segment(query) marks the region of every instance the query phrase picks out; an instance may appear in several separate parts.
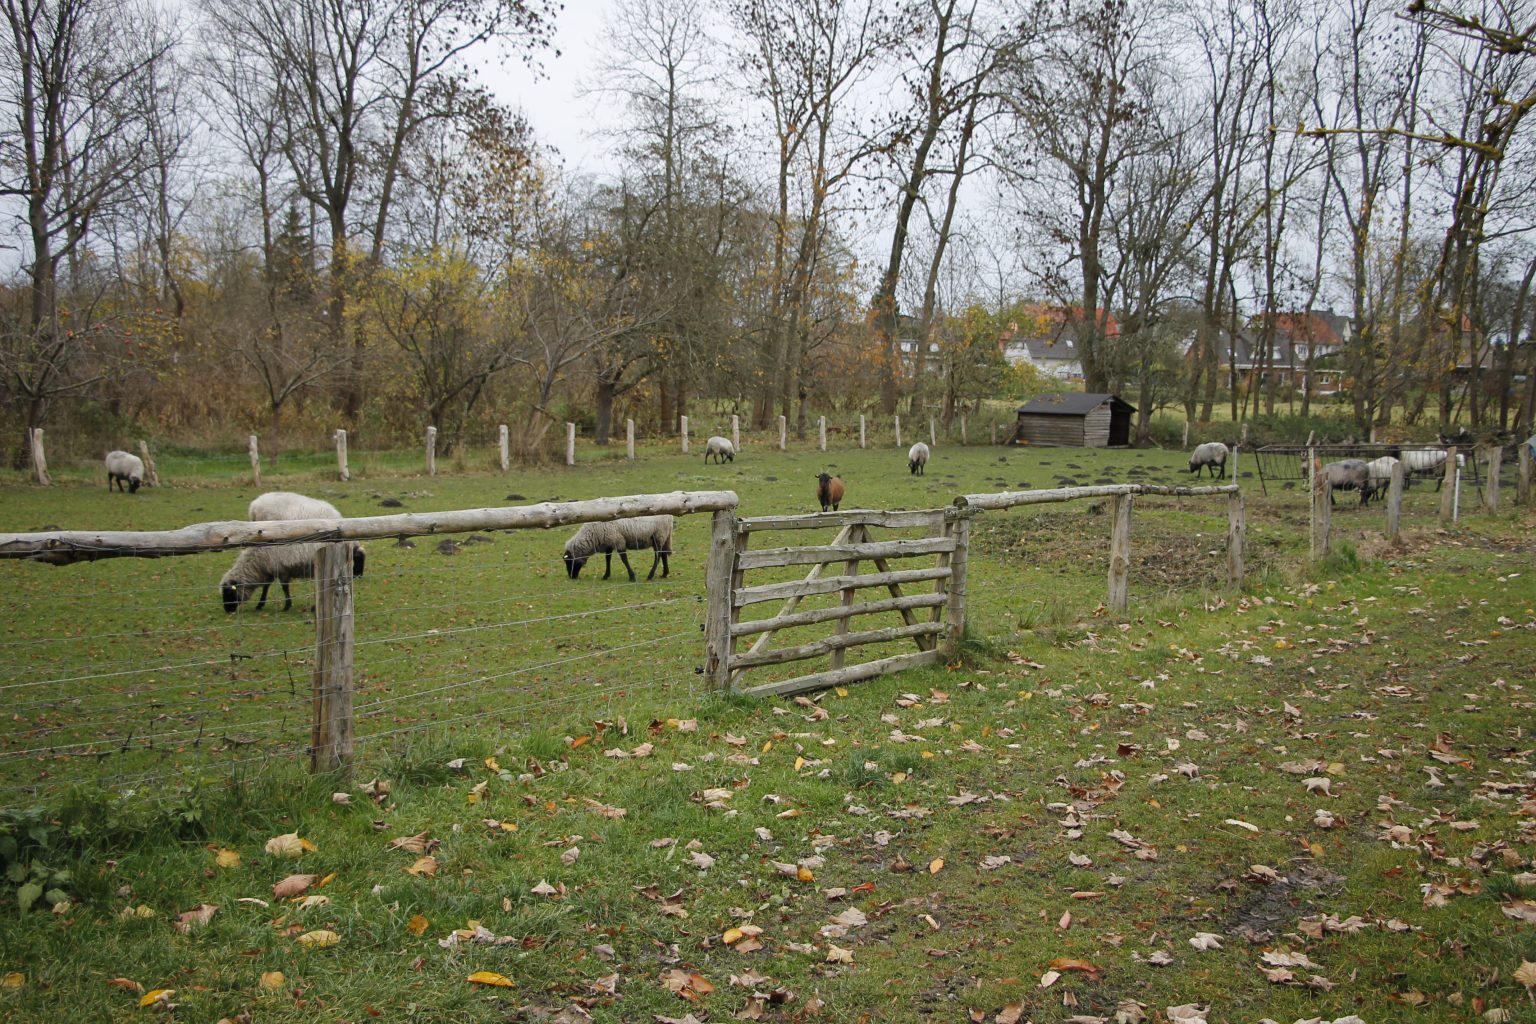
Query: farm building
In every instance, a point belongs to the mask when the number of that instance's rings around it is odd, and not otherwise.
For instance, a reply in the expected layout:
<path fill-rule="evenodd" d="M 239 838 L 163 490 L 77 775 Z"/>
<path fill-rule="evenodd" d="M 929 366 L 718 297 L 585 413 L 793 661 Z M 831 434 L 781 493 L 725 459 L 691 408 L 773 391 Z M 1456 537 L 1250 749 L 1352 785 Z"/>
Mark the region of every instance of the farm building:
<path fill-rule="evenodd" d="M 1126 446 L 1130 443 L 1131 425 L 1135 407 L 1116 396 L 1106 394 L 1058 393 L 1036 396 L 1018 409 L 1018 419 L 1013 442 L 1037 445 L 1081 447 L 1103 447 Z"/>

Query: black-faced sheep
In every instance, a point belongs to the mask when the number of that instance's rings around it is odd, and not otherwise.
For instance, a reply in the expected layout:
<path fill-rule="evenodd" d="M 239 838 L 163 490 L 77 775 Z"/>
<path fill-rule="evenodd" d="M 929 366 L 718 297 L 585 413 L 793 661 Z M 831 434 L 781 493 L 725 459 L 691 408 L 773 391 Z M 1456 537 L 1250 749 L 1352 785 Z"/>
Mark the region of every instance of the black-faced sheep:
<path fill-rule="evenodd" d="M 1358 490 L 1361 494 L 1360 505 L 1365 505 L 1372 495 L 1372 484 L 1370 472 L 1366 462 L 1358 459 L 1346 459 L 1321 466 L 1321 479 L 1325 479 L 1331 487 L 1330 504 L 1334 503 L 1332 492 Z"/>
<path fill-rule="evenodd" d="M 290 580 L 312 578 L 318 543 L 296 543 L 244 548 L 221 580 L 220 589 L 225 612 L 234 613 L 259 587 L 261 592 L 256 611 L 264 608 L 271 582 L 278 582 L 283 590 L 285 611 L 291 608 Z M 291 492 L 270 492 L 259 496 L 251 502 L 248 510 L 250 521 L 277 521 L 303 519 L 341 519 L 339 511 L 330 503 Z M 352 549 L 353 576 L 362 576 L 365 565 L 365 553 L 361 545 L 353 544 Z"/>
<path fill-rule="evenodd" d="M 105 464 L 109 480 L 109 493 L 116 482 L 119 491 L 124 490 L 125 484 L 127 493 L 135 493 L 141 485 L 145 474 L 144 462 L 137 456 L 125 451 L 115 450 L 105 455 Z"/>
<path fill-rule="evenodd" d="M 1198 476 L 1203 469 L 1209 468 L 1212 478 L 1218 478 L 1224 474 L 1229 448 L 1222 442 L 1207 442 L 1199 445 L 1193 450 L 1189 459 L 1189 470 Z"/>
<path fill-rule="evenodd" d="M 818 475 L 817 498 L 821 506 L 822 511 L 837 510 L 845 492 L 844 483 L 840 476 L 833 476 L 824 472 Z"/>
<path fill-rule="evenodd" d="M 930 450 L 928 444 L 921 442 L 916 442 L 908 451 L 909 472 L 914 475 L 925 475 L 925 468 L 930 456 Z"/>
<path fill-rule="evenodd" d="M 653 580 L 659 563 L 663 578 L 668 578 L 674 520 L 670 514 L 583 524 L 564 546 L 563 558 L 569 579 L 575 580 L 590 557 L 598 552 L 605 555 L 604 579 L 610 578 L 612 555 L 618 554 L 631 582 L 636 581 L 636 575 L 627 558 L 627 550 L 654 550 L 653 563 L 647 578 Z"/>
<path fill-rule="evenodd" d="M 715 457 L 717 464 L 727 461 L 734 461 L 735 447 L 730 439 L 720 436 L 713 436 L 707 439 L 704 460 L 707 465 L 711 456 Z"/>

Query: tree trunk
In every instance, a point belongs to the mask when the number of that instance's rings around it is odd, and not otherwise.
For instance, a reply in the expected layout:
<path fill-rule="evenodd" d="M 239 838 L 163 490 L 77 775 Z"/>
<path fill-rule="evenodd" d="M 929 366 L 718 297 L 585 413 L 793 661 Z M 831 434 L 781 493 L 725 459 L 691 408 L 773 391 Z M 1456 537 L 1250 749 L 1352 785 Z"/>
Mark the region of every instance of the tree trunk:
<path fill-rule="evenodd" d="M 612 417 L 616 394 L 616 387 L 613 382 L 599 378 L 596 385 L 595 400 L 594 440 L 597 445 L 604 446 L 608 445 L 612 424 Z"/>

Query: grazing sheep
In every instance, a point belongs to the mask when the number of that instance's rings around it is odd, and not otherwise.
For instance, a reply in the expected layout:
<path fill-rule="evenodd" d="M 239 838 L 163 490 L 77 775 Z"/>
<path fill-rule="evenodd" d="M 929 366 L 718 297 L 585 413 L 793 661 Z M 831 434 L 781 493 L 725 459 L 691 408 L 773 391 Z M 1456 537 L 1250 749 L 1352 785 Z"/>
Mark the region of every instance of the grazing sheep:
<path fill-rule="evenodd" d="M 647 580 L 653 579 L 659 563 L 663 578 L 669 577 L 669 560 L 675 518 L 669 514 L 583 524 L 564 546 L 563 558 L 569 579 L 575 580 L 590 557 L 597 553 L 605 554 L 605 571 L 603 579 L 610 579 L 612 555 L 617 552 L 631 582 L 636 581 L 636 575 L 627 558 L 627 551 L 651 549 L 655 552 Z"/>
<path fill-rule="evenodd" d="M 295 543 L 243 549 L 221 580 L 220 587 L 225 612 L 234 613 L 259 587 L 261 591 L 256 610 L 263 610 L 271 582 L 280 582 L 284 597 L 284 611 L 291 609 L 290 579 L 312 578 L 317 543 Z M 251 521 L 279 521 L 301 519 L 341 519 L 339 511 L 330 503 L 291 492 L 269 492 L 254 498 L 247 511 Z M 365 552 L 361 545 L 352 546 L 353 576 L 362 576 L 365 565 Z"/>
<path fill-rule="evenodd" d="M 124 490 L 125 483 L 127 493 L 136 493 L 144 478 L 145 470 L 143 462 L 138 456 L 119 450 L 114 450 L 105 455 L 105 463 L 109 480 L 109 493 L 115 481 L 120 491 Z"/>
<path fill-rule="evenodd" d="M 1360 505 L 1364 506 L 1372 494 L 1372 483 L 1369 469 L 1365 461 L 1357 459 L 1346 459 L 1321 466 L 1322 479 L 1327 479 L 1333 491 L 1359 490 L 1361 494 Z M 1333 505 L 1333 497 L 1330 491 L 1330 505 Z"/>
<path fill-rule="evenodd" d="M 823 472 L 818 475 L 817 499 L 820 503 L 822 511 L 837 510 L 844 495 L 844 483 L 840 476 L 832 476 Z"/>
<path fill-rule="evenodd" d="M 1431 449 L 1412 449 L 1401 452 L 1401 457 L 1406 475 L 1426 477 L 1433 476 L 1437 478 L 1436 490 L 1438 491 L 1443 483 L 1443 470 L 1446 457 L 1446 451 Z"/>
<path fill-rule="evenodd" d="M 704 459 L 707 465 L 712 454 L 716 459 L 717 464 L 727 461 L 734 461 L 735 447 L 729 439 L 721 436 L 711 436 L 706 443 Z"/>
<path fill-rule="evenodd" d="M 1202 470 L 1208 467 L 1213 478 L 1219 478 L 1224 472 L 1229 450 L 1225 444 L 1220 442 L 1207 442 L 1196 446 L 1189 459 L 1189 470 L 1198 476 Z"/>
<path fill-rule="evenodd" d="M 1379 500 L 1385 496 L 1390 486 L 1393 467 L 1399 463 L 1398 459 L 1389 455 L 1377 458 L 1367 463 L 1367 467 L 1373 493 L 1373 497 Z"/>
<path fill-rule="evenodd" d="M 921 442 L 917 442 L 908 450 L 909 472 L 914 475 L 925 475 L 925 468 L 930 456 L 930 450 L 928 444 Z"/>

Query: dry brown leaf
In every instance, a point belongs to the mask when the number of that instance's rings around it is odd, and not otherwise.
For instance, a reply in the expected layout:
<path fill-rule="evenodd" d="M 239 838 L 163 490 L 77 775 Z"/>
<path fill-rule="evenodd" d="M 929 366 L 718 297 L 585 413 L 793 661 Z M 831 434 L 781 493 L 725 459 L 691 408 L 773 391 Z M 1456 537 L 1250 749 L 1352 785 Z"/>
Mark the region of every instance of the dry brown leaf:
<path fill-rule="evenodd" d="M 386 850 L 399 850 L 418 855 L 425 854 L 431 841 L 429 832 L 424 831 L 412 836 L 395 838 L 387 845 Z"/>
<path fill-rule="evenodd" d="M 415 876 L 430 878 L 435 877 L 439 866 L 436 858 L 432 856 L 423 856 L 411 865 L 402 870 Z"/>
<path fill-rule="evenodd" d="M 315 850 L 314 844 L 300 837 L 295 833 L 289 833 L 274 837 L 268 840 L 264 846 L 264 850 L 268 855 L 280 858 L 296 858 L 307 852 Z"/>
<path fill-rule="evenodd" d="M 319 881 L 320 876 L 316 874 L 292 874 L 273 886 L 273 896 L 278 899 L 288 899 L 302 894 Z"/>
<path fill-rule="evenodd" d="M 1513 973 L 1514 980 L 1529 990 L 1536 987 L 1536 962 L 1522 960 L 1521 964 Z"/>
<path fill-rule="evenodd" d="M 406 925 L 407 930 L 412 934 L 418 936 L 422 935 L 429 928 L 429 920 L 422 915 L 418 914 L 412 916 L 408 921 Z"/>
<path fill-rule="evenodd" d="M 935 875 L 943 869 L 945 862 L 943 858 L 936 858 L 928 865 L 928 870 L 931 875 Z"/>
<path fill-rule="evenodd" d="M 143 994 L 145 990 L 139 982 L 126 978 L 120 977 L 107 980 L 106 984 L 110 987 L 120 988 L 137 995 Z M 24 977 L 18 974 L 14 976 L 23 980 L 14 985 L 8 984 L 3 987 L 19 987 L 24 981 Z M 12 976 L 7 975 L 7 980 Z"/>
<path fill-rule="evenodd" d="M 1024 1008 L 1022 1003 L 1011 1003 L 1004 1006 L 994 1019 L 995 1024 L 1018 1024 L 1023 1015 Z"/>
<path fill-rule="evenodd" d="M 189 933 L 193 927 L 206 925 L 218 909 L 216 905 L 200 904 L 197 908 L 181 913 L 178 920 L 174 925 L 176 930 L 183 933 Z"/>

